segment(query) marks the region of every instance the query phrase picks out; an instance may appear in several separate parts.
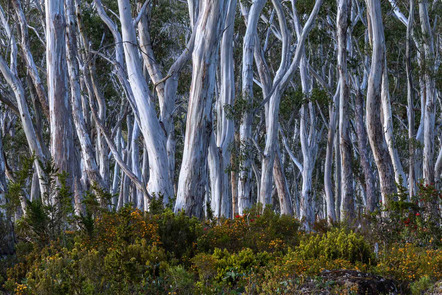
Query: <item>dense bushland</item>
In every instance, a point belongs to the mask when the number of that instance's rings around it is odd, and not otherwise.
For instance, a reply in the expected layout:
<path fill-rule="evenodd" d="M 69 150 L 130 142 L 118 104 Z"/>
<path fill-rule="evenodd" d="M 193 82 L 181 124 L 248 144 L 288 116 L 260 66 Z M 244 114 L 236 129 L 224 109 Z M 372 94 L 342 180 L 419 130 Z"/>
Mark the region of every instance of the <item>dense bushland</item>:
<path fill-rule="evenodd" d="M 254 207 L 243 215 L 236 215 L 234 219 L 217 219 L 199 220 L 184 213 L 174 214 L 170 208 L 163 208 L 161 199 L 152 202 L 150 212 L 145 213 L 127 206 L 117 212 L 102 208 L 91 193 L 84 200 L 84 212 L 76 218 L 70 206 L 63 206 L 64 190 L 59 188 L 55 194 L 60 200 L 57 210 L 38 201 L 28 203 L 27 215 L 17 222 L 15 255 L 9 256 L 1 261 L 0 283 L 2 290 L 8 294 L 252 294 L 292 294 L 300 289 L 307 278 L 313 278 L 325 270 L 350 269 L 377 274 L 400 281 L 411 292 L 418 293 L 442 278 L 442 239 L 440 229 L 437 225 L 438 220 L 429 204 L 440 198 L 440 193 L 430 186 L 422 186 L 418 198 L 408 203 L 400 193 L 392 199 L 389 206 L 370 216 L 361 216 L 358 225 L 345 223 L 330 225 L 325 221 L 317 221 L 311 233 L 302 231 L 301 222 L 293 218 L 275 213 L 269 208 Z M 327 286 L 337 293 L 357 291 L 333 285 L 330 281 Z"/>

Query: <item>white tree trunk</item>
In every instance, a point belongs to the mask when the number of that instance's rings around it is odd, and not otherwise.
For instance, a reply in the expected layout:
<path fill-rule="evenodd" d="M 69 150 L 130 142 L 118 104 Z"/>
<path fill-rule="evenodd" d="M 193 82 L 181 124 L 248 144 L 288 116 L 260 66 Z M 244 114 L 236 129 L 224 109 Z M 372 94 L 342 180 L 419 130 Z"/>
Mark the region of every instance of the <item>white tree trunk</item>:
<path fill-rule="evenodd" d="M 402 166 L 399 156 L 398 151 L 394 145 L 393 127 L 391 106 L 389 90 L 388 73 L 387 63 L 386 56 L 384 56 L 384 66 L 382 78 L 381 94 L 382 112 L 382 119 L 385 138 L 393 166 L 395 178 L 396 183 L 401 185 L 406 188 L 408 187 L 407 183 L 407 179 Z"/>
<path fill-rule="evenodd" d="M 337 118 L 339 106 L 339 97 L 340 85 L 339 82 L 333 100 L 333 104 L 329 108 L 329 128 L 327 138 L 326 156 L 325 160 L 324 171 L 324 187 L 326 199 L 327 211 L 327 221 L 333 222 L 336 221 L 335 200 L 333 192 L 332 177 L 333 148 L 334 144 L 334 140 L 337 124 Z"/>
<path fill-rule="evenodd" d="M 169 176 L 168 163 L 166 148 L 166 137 L 156 115 L 154 104 L 149 95 L 149 91 L 147 83 L 143 76 L 140 58 L 137 45 L 137 40 L 131 12 L 131 6 L 128 0 L 118 0 L 119 12 L 121 24 L 122 38 L 128 77 L 133 94 L 140 121 L 140 127 L 149 155 L 150 178 L 147 187 L 149 194 L 159 196 L 160 194 L 164 196 L 164 202 L 167 203 L 169 199 L 173 194 L 173 189 L 172 182 Z"/>
<path fill-rule="evenodd" d="M 142 179 L 142 175 L 140 167 L 139 146 L 138 142 L 140 134 L 140 129 L 136 120 L 134 120 L 134 125 L 132 130 L 131 145 L 131 165 L 133 173 L 139 178 L 137 179 Z M 144 210 L 144 203 L 143 192 L 136 188 L 135 187 L 133 197 L 135 207 L 141 210 Z"/>
<path fill-rule="evenodd" d="M 435 129 L 435 107 L 436 99 L 435 82 L 433 77 L 433 73 L 435 68 L 434 63 L 434 46 L 433 35 L 428 14 L 428 5 L 427 0 L 423 0 L 419 2 L 419 12 L 422 34 L 424 41 L 424 55 L 424 60 L 423 62 L 425 71 L 424 75 L 425 83 L 425 87 L 424 91 L 426 95 L 424 119 L 424 139 L 423 162 L 423 177 L 426 184 L 434 183 L 435 179 L 434 170 L 434 161 L 435 153 L 434 149 Z"/>
<path fill-rule="evenodd" d="M 202 4 L 200 17 L 196 28 L 195 45 L 192 56 L 193 68 L 193 72 L 189 100 L 184 144 L 183 159 L 180 172 L 178 184 L 178 192 L 175 207 L 175 211 L 185 210 L 187 214 L 199 217 L 203 217 L 203 207 L 207 177 L 207 168 L 206 163 L 210 137 L 212 129 L 211 112 L 212 99 L 214 92 L 216 63 L 215 65 L 217 49 L 225 11 L 223 1 L 217 0 L 205 0 Z"/>
<path fill-rule="evenodd" d="M 262 10 L 267 0 L 258 0 L 253 2 L 248 14 L 247 21 L 247 28 L 244 37 L 242 63 L 242 98 L 247 104 L 251 105 L 253 102 L 253 61 L 257 31 L 257 25 Z M 243 210 L 251 206 L 252 178 L 251 159 L 249 150 L 251 146 L 252 128 L 253 116 L 247 109 L 241 120 L 239 131 L 240 137 L 240 152 L 244 157 L 243 161 L 240 165 L 240 168 L 238 180 L 238 209 L 239 214 L 243 214 Z"/>
<path fill-rule="evenodd" d="M 378 0 L 366 0 L 367 4 L 367 9 L 370 19 L 373 53 L 367 89 L 367 96 L 366 113 L 368 134 L 370 143 L 378 170 L 381 188 L 382 200 L 385 204 L 387 200 L 387 196 L 393 194 L 396 190 L 394 175 L 394 171 L 383 133 L 381 121 L 381 92 L 382 76 L 384 68 L 385 43 L 380 1 Z"/>
<path fill-rule="evenodd" d="M 347 65 L 347 31 L 350 18 L 349 19 L 351 8 L 351 0 L 338 0 L 337 23 L 338 55 L 338 69 L 340 85 L 339 120 L 339 136 L 342 171 L 342 180 L 341 215 L 341 220 L 346 219 L 352 219 L 355 217 L 354 202 L 354 196 L 352 162 L 352 145 L 350 140 L 349 117 L 350 94 L 348 82 Z"/>
<path fill-rule="evenodd" d="M 415 184 L 416 180 L 415 173 L 415 126 L 414 99 L 414 94 L 412 73 L 411 58 L 411 37 L 414 21 L 414 0 L 410 0 L 409 16 L 407 24 L 406 47 L 406 64 L 407 86 L 407 109 L 408 129 L 409 151 L 409 175 L 408 179 L 409 189 L 409 201 L 413 197 L 416 191 Z"/>
<path fill-rule="evenodd" d="M 217 159 L 214 171 L 215 177 L 214 182 L 218 185 L 212 186 L 212 206 L 215 201 L 219 205 L 219 212 L 212 207 L 216 216 L 232 217 L 232 204 L 231 183 L 229 177 L 229 171 L 231 152 L 231 147 L 234 137 L 234 123 L 232 119 L 227 116 L 225 109 L 229 106 L 233 106 L 235 97 L 235 85 L 231 81 L 235 81 L 234 72 L 233 47 L 234 22 L 236 9 L 236 0 L 233 0 L 228 3 L 225 25 L 225 30 L 221 39 L 220 52 L 220 94 L 216 106 L 217 118 L 216 127 L 216 144 L 212 154 Z"/>
<path fill-rule="evenodd" d="M 99 172 L 95 158 L 92 144 L 83 113 L 83 108 L 81 102 L 81 91 L 79 79 L 79 68 L 77 60 L 78 56 L 77 47 L 77 41 L 74 9 L 73 0 L 66 0 L 67 30 L 67 63 L 70 83 L 72 114 L 76 133 L 80 144 L 82 160 L 85 167 L 88 182 L 102 189 L 105 189 L 102 178 Z"/>

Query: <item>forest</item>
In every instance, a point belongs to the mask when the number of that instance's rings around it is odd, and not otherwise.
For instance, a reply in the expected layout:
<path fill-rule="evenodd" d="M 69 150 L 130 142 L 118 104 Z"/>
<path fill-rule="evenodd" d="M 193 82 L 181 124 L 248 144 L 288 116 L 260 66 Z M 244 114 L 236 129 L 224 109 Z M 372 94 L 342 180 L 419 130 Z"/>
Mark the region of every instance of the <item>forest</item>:
<path fill-rule="evenodd" d="M 425 294 L 442 294 L 442 0 L 0 0 L 0 293 L 11 294 Z"/>

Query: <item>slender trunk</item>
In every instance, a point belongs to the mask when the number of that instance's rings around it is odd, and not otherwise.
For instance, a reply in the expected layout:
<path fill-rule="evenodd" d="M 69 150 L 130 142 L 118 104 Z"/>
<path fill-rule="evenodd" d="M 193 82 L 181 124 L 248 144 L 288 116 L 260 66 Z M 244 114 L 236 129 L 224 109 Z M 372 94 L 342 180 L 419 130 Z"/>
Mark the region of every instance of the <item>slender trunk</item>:
<path fill-rule="evenodd" d="M 368 80 L 367 93 L 366 115 L 369 141 L 374 155 L 376 165 L 378 169 L 382 198 L 385 205 L 388 196 L 396 192 L 393 166 L 391 160 L 385 140 L 381 120 L 381 92 L 382 76 L 384 69 L 385 44 L 381 10 L 380 0 L 366 0 L 371 27 L 372 45 L 373 50 L 371 66 Z"/>
<path fill-rule="evenodd" d="M 258 0 L 253 2 L 248 15 L 246 32 L 244 37 L 242 67 L 242 98 L 248 105 L 252 105 L 253 101 L 253 68 L 254 54 L 257 31 L 257 25 L 262 10 L 267 0 Z M 251 146 L 252 128 L 253 116 L 250 112 L 246 110 L 241 121 L 239 135 L 240 133 L 240 152 L 243 156 L 243 161 L 239 166 L 240 168 L 238 180 L 238 195 L 239 213 L 243 214 L 242 210 L 246 209 L 251 205 L 252 177 L 252 173 L 251 168 L 252 162 L 249 150 Z"/>
<path fill-rule="evenodd" d="M 326 156 L 325 160 L 324 175 L 324 185 L 326 201 L 327 209 L 327 221 L 332 222 L 336 221 L 335 200 L 333 192 L 332 179 L 332 172 L 333 150 L 335 133 L 336 131 L 337 117 L 339 106 L 339 97 L 340 85 L 338 84 L 333 100 L 333 104 L 329 108 L 329 128 L 327 138 Z"/>
<path fill-rule="evenodd" d="M 389 91 L 388 72 L 386 56 L 384 56 L 384 66 L 382 78 L 381 95 L 382 112 L 381 119 L 383 126 L 386 143 L 387 145 L 394 171 L 395 179 L 396 183 L 403 186 L 403 187 L 407 188 L 407 181 L 399 156 L 398 151 L 394 145 L 394 141 L 392 115 L 390 97 Z"/>
<path fill-rule="evenodd" d="M 222 175 L 220 175 L 220 159 L 214 136 L 213 134 L 212 134 L 209 146 L 208 153 L 208 166 L 210 178 L 210 183 L 211 201 L 210 206 L 213 213 L 214 217 L 220 217 L 221 215 L 222 189 Z"/>
<path fill-rule="evenodd" d="M 409 181 L 408 179 L 409 187 L 409 201 L 415 193 L 415 184 L 416 180 L 415 175 L 415 125 L 414 102 L 414 95 L 412 74 L 411 57 L 411 48 L 412 42 L 411 37 L 411 33 L 413 29 L 414 17 L 414 0 L 410 0 L 410 4 L 408 21 L 407 25 L 406 46 L 406 64 L 407 86 L 407 106 L 408 129 L 409 151 Z"/>
<path fill-rule="evenodd" d="M 49 117 L 49 110 L 47 94 L 42 81 L 39 74 L 31 52 L 30 47 L 28 32 L 28 26 L 21 4 L 19 0 L 14 0 L 13 3 L 18 19 L 20 27 L 21 39 L 21 47 L 28 71 L 35 88 L 39 101 L 42 107 L 43 112 L 48 119 Z"/>
<path fill-rule="evenodd" d="M 435 178 L 439 180 L 438 181 L 439 189 L 442 189 L 442 185 L 441 187 L 442 181 L 442 145 L 441 147 L 437 159 L 435 167 Z"/>
<path fill-rule="evenodd" d="M 339 138 L 336 136 L 334 139 L 334 147 L 335 153 L 334 151 L 335 157 L 335 178 L 334 182 L 335 184 L 335 191 L 336 201 L 335 199 L 336 204 L 335 208 L 340 208 L 341 206 L 341 155 L 339 151 Z M 340 210 L 336 210 L 337 220 L 341 220 L 341 217 Z"/>
<path fill-rule="evenodd" d="M 368 143 L 367 134 L 363 111 L 364 110 L 363 95 L 359 87 L 356 91 L 355 102 L 355 106 L 356 128 L 360 161 L 364 177 L 365 184 L 366 200 L 367 212 L 373 212 L 377 207 L 377 198 L 375 188 L 374 177 L 373 170 L 370 164 L 370 152 Z"/>
<path fill-rule="evenodd" d="M 83 110 L 81 102 L 81 92 L 79 78 L 79 68 L 77 60 L 78 55 L 77 48 L 77 43 L 75 19 L 73 0 L 66 0 L 66 12 L 68 24 L 67 29 L 67 61 L 70 85 L 71 93 L 71 101 L 73 119 L 76 132 L 80 145 L 82 158 L 88 178 L 88 181 L 95 186 L 104 189 L 102 177 L 100 175 L 95 158 L 91 140 L 90 137 L 83 114 Z"/>
<path fill-rule="evenodd" d="M 426 184 L 434 183 L 435 178 L 434 171 L 434 156 L 435 152 L 434 150 L 435 128 L 435 110 L 436 96 L 434 76 L 433 72 L 434 70 L 434 46 L 433 35 L 428 14 L 428 5 L 427 0 L 423 0 L 419 2 L 419 12 L 422 34 L 424 41 L 424 63 L 423 61 L 426 97 L 424 119 L 424 139 L 423 162 L 423 177 Z"/>
<path fill-rule="evenodd" d="M 277 147 L 273 168 L 273 173 L 279 199 L 280 209 L 280 213 L 286 215 L 292 216 L 294 212 L 293 213 L 293 208 L 290 193 L 282 165 L 281 158 L 280 150 L 278 145 Z"/>
<path fill-rule="evenodd" d="M 349 20 L 349 16 L 351 11 L 351 0 L 338 0 L 337 25 L 338 53 L 338 69 L 340 85 L 339 120 L 339 136 L 342 171 L 342 189 L 341 218 L 352 220 L 355 216 L 354 205 L 354 196 L 352 164 L 352 155 L 351 144 L 348 125 L 349 125 L 349 117 L 350 93 L 348 84 L 347 63 L 347 32 Z"/>
<path fill-rule="evenodd" d="M 315 166 L 317 145 L 315 141 L 317 140 L 314 135 L 316 126 L 316 122 L 314 116 L 312 102 L 302 105 L 300 113 L 300 122 L 301 120 L 300 130 L 301 146 L 303 157 L 302 183 L 301 196 L 301 218 L 305 218 L 304 224 L 307 230 L 309 231 L 315 220 L 315 207 L 313 197 L 312 185 L 313 171 Z M 309 124 L 309 130 L 307 127 Z"/>
<path fill-rule="evenodd" d="M 138 142 L 140 134 L 140 129 L 136 120 L 134 120 L 134 125 L 132 130 L 131 145 L 131 165 L 133 173 L 140 179 L 142 179 L 142 175 L 140 167 L 139 150 L 139 144 Z M 134 205 L 137 209 L 144 210 L 144 202 L 143 193 L 135 187 L 133 195 Z"/>
<path fill-rule="evenodd" d="M 233 142 L 234 132 L 234 124 L 233 120 L 229 119 L 226 113 L 225 108 L 229 106 L 233 106 L 235 97 L 234 76 L 233 41 L 234 28 L 233 26 L 236 9 L 236 0 L 231 0 L 227 9 L 225 24 L 226 28 L 221 41 L 220 60 L 220 94 L 216 104 L 217 119 L 216 126 L 216 135 L 212 136 L 215 141 L 209 149 L 209 158 L 216 158 L 212 164 L 209 159 L 209 166 L 214 166 L 211 170 L 211 181 L 216 182 L 212 187 L 212 210 L 214 210 L 215 216 L 219 216 L 230 217 L 232 210 L 232 199 L 228 168 L 230 164 L 231 146 Z"/>
<path fill-rule="evenodd" d="M 141 61 L 138 50 L 136 34 L 131 13 L 131 6 L 129 0 L 118 0 L 119 11 L 121 24 L 123 46 L 129 83 L 133 93 L 136 107 L 139 116 L 141 133 L 142 132 L 146 147 L 150 156 L 149 159 L 150 178 L 147 187 L 149 194 L 159 196 L 160 194 L 164 196 L 164 203 L 167 203 L 173 192 L 172 182 L 169 175 L 167 154 L 166 147 L 166 137 L 163 129 L 160 124 L 155 111 L 154 103 L 150 97 L 147 83 L 142 72 Z"/>
<path fill-rule="evenodd" d="M 272 200 L 271 196 L 273 180 L 273 170 L 276 148 L 277 136 L 279 125 L 279 106 L 282 93 L 283 93 L 282 88 L 276 87 L 268 102 L 266 114 L 266 142 L 263 154 L 262 164 L 261 185 L 261 189 L 258 201 L 264 205 L 272 204 Z M 288 69 L 289 65 L 289 56 L 290 36 L 281 3 L 279 0 L 272 0 L 273 4 L 277 13 L 282 43 L 282 49 L 280 65 L 273 80 L 280 81 Z"/>

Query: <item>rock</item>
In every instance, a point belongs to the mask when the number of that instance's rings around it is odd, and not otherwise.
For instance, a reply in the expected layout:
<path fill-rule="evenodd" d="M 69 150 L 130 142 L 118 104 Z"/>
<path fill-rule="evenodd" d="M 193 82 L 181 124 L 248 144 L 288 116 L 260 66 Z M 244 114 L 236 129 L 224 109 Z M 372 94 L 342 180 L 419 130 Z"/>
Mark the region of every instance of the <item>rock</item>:
<path fill-rule="evenodd" d="M 438 295 L 442 294 L 442 280 L 441 280 L 437 282 L 436 281 L 435 285 L 426 292 L 425 291 L 425 295 Z"/>
<path fill-rule="evenodd" d="M 319 294 L 323 295 L 334 294 L 356 294 L 360 295 L 395 294 L 409 294 L 409 291 L 406 285 L 401 284 L 397 281 L 388 279 L 378 276 L 354 270 L 338 270 L 330 271 L 326 270 L 319 275 L 303 285 L 301 288 L 303 294 Z"/>

